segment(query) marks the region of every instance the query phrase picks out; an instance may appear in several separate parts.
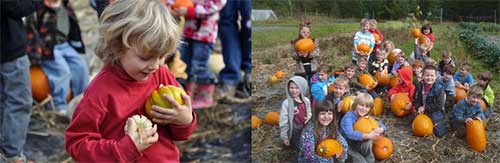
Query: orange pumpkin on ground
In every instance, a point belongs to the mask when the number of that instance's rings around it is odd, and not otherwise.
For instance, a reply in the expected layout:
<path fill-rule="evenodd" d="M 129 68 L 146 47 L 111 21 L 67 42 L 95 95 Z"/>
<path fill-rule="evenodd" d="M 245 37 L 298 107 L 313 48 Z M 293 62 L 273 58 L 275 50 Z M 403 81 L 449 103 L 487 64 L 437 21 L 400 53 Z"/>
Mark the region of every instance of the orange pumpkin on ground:
<path fill-rule="evenodd" d="M 419 29 L 415 27 L 416 28 L 413 28 L 411 32 L 413 37 L 416 38 L 420 37 L 421 33 Z"/>
<path fill-rule="evenodd" d="M 378 97 L 374 99 L 374 106 L 371 110 L 371 114 L 375 116 L 378 116 L 383 114 L 384 110 L 384 105 L 383 100 L 379 97 Z"/>
<path fill-rule="evenodd" d="M 372 150 L 376 159 L 379 160 L 384 160 L 390 158 L 393 152 L 393 146 L 392 141 L 388 138 L 384 136 L 378 136 L 374 139 L 373 143 L 373 147 Z"/>
<path fill-rule="evenodd" d="M 351 110 L 353 102 L 353 97 L 349 96 L 347 96 L 343 98 L 341 102 L 342 102 L 341 108 L 341 112 L 345 113 Z"/>
<path fill-rule="evenodd" d="M 278 83 L 279 82 L 279 78 L 273 75 L 274 76 L 270 76 L 268 79 L 268 83 L 272 85 Z"/>
<path fill-rule="evenodd" d="M 252 115 L 251 120 L 251 125 L 252 129 L 255 129 L 261 126 L 262 124 L 262 120 L 258 117 L 254 115 Z"/>
<path fill-rule="evenodd" d="M 390 79 L 391 79 L 389 75 L 389 74 L 381 72 L 377 72 L 375 75 L 375 77 L 378 82 L 381 86 L 389 86 L 390 84 Z"/>
<path fill-rule="evenodd" d="M 432 121 L 427 115 L 423 114 L 418 114 L 413 121 L 412 126 L 413 134 L 416 136 L 418 136 L 422 137 L 432 135 L 433 131 L 433 125 Z"/>
<path fill-rule="evenodd" d="M 487 105 L 485 101 L 483 100 L 485 99 L 481 99 L 480 102 L 482 110 L 484 113 L 486 111 Z"/>
<path fill-rule="evenodd" d="M 277 125 L 279 124 L 280 114 L 277 112 L 268 112 L 265 117 L 264 123 L 265 122 L 266 124 L 273 125 Z"/>
<path fill-rule="evenodd" d="M 399 117 L 403 117 L 407 115 L 411 111 L 405 109 L 406 107 L 410 102 L 410 100 L 407 94 L 403 93 L 398 93 L 394 95 L 394 99 L 390 101 L 390 103 L 391 109 L 395 116 Z"/>
<path fill-rule="evenodd" d="M 375 80 L 371 75 L 367 74 L 363 74 L 358 77 L 358 81 L 363 85 L 369 89 L 367 90 L 371 90 L 376 87 L 375 82 Z"/>
<path fill-rule="evenodd" d="M 399 83 L 399 79 L 397 78 L 399 78 L 398 74 L 394 75 L 390 80 L 390 86 L 391 88 L 397 86 Z"/>
<path fill-rule="evenodd" d="M 275 76 L 278 78 L 282 78 L 286 77 L 286 76 L 285 72 L 280 70 L 281 71 L 277 71 L 274 75 Z"/>
<path fill-rule="evenodd" d="M 376 120 L 369 116 L 365 116 L 358 118 L 358 119 L 355 123 L 353 128 L 355 128 L 353 129 L 362 133 L 367 134 L 373 131 L 374 129 L 379 128 L 378 122 Z"/>
<path fill-rule="evenodd" d="M 455 87 L 456 96 L 455 97 L 455 103 L 457 103 L 461 100 L 465 98 L 467 94 L 465 90 L 466 89 Z"/>
<path fill-rule="evenodd" d="M 152 105 L 156 105 L 165 108 L 172 108 L 173 106 L 165 99 L 161 96 L 164 94 L 171 97 L 180 105 L 184 105 L 184 101 L 182 98 L 183 93 L 185 96 L 186 92 L 184 90 L 178 87 L 172 85 L 168 85 L 166 86 L 161 86 L 156 90 L 154 90 L 151 94 L 151 96 L 147 98 L 145 105 L 145 111 L 148 117 L 150 118 L 154 118 L 154 116 L 152 113 Z"/>
<path fill-rule="evenodd" d="M 335 155 L 341 155 L 343 154 L 343 150 L 342 146 L 337 140 L 331 139 L 324 139 L 316 148 L 316 153 L 320 156 L 326 158 L 330 158 Z"/>
<path fill-rule="evenodd" d="M 369 53 L 371 49 L 369 45 L 365 43 L 361 43 L 356 46 L 358 47 L 356 47 L 359 52 L 361 52 L 366 53 L 363 55 L 368 55 L 368 53 Z"/>
<path fill-rule="evenodd" d="M 487 142 L 486 133 L 484 125 L 481 121 L 477 120 L 473 120 L 467 124 L 466 127 L 466 141 L 469 146 L 470 147 L 474 150 L 478 152 L 482 152 L 485 150 Z"/>
<path fill-rule="evenodd" d="M 172 9 L 174 9 L 174 10 L 180 7 L 185 7 L 187 8 L 194 7 L 194 3 L 190 0 L 175 0 L 174 5 L 173 3 Z"/>
<path fill-rule="evenodd" d="M 35 100 L 39 102 L 43 101 L 49 95 L 50 91 L 49 82 L 47 77 L 41 68 L 42 67 L 36 66 L 32 66 L 30 67 L 31 87 L 32 91 L 32 95 Z"/>
<path fill-rule="evenodd" d="M 300 52 L 305 53 L 313 52 L 315 47 L 313 40 L 309 38 L 305 38 L 298 40 L 295 44 L 295 46 L 296 50 Z"/>

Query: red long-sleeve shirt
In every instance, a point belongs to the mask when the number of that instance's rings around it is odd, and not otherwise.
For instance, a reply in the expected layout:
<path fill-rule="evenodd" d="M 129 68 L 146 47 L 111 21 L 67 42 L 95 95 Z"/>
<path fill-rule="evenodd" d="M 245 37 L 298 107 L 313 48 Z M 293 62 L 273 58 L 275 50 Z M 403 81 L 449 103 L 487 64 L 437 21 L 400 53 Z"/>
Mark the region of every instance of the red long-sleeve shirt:
<path fill-rule="evenodd" d="M 193 111 L 193 123 L 183 126 L 172 125 L 158 126 L 159 140 L 143 151 L 139 152 L 131 139 L 124 131 L 124 126 L 128 118 L 136 114 L 145 115 L 144 106 L 146 98 L 150 96 L 151 92 L 161 84 L 178 86 L 177 82 L 167 68 L 162 66 L 145 81 L 136 81 L 126 74 L 124 70 L 118 66 L 114 65 L 106 65 L 90 84 L 84 94 L 73 115 L 73 118 L 65 134 L 65 146 L 66 150 L 71 157 L 78 162 L 179 162 L 179 150 L 173 142 L 175 140 L 187 140 L 196 127 L 196 118 Z"/>
<path fill-rule="evenodd" d="M 389 90 L 388 94 L 389 102 L 391 97 L 391 96 L 397 93 L 407 93 L 410 99 L 410 103 L 411 101 L 413 104 L 413 99 L 416 88 L 413 84 L 410 78 L 413 76 L 413 72 L 411 68 L 405 67 L 398 70 L 399 77 L 403 82 L 398 83 L 397 85 Z"/>

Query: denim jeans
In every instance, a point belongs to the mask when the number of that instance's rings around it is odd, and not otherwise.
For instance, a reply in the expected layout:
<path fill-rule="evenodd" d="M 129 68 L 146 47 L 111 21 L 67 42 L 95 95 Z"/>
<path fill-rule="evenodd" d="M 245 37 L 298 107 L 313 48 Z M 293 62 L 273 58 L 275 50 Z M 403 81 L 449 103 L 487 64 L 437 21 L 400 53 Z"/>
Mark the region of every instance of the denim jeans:
<path fill-rule="evenodd" d="M 186 71 L 188 75 L 188 80 L 193 81 L 197 83 L 214 83 L 215 77 L 213 73 L 209 71 L 208 67 L 208 63 L 211 52 L 213 48 L 213 44 L 206 42 L 202 42 L 195 40 L 190 39 L 186 39 L 182 45 L 180 50 L 181 54 L 181 58 L 183 62 L 185 62 L 187 66 Z"/>
<path fill-rule="evenodd" d="M 220 72 L 219 77 L 221 83 L 235 85 L 240 82 L 240 70 L 243 70 L 246 74 L 250 74 L 252 69 L 251 56 L 251 0 L 229 0 L 220 12 L 220 19 L 218 23 L 219 28 L 218 31 L 219 38 L 221 41 L 223 58 L 225 66 Z M 239 30 L 237 22 L 238 18 L 238 13 L 241 14 L 241 30 Z"/>
<path fill-rule="evenodd" d="M 444 111 L 435 111 L 429 115 L 433 123 L 434 127 L 434 131 L 433 131 L 436 136 L 441 137 L 445 135 L 447 131 L 446 132 L 445 123 L 445 116 L 443 112 Z"/>
<path fill-rule="evenodd" d="M 26 136 L 31 112 L 32 100 L 31 84 L 29 67 L 30 63 L 27 55 L 24 56 L 9 62 L 1 63 L 0 75 L 1 77 L 0 89 L 1 93 L 0 98 L 0 124 L 1 128 L 0 135 L 0 149 L 4 151 L 7 157 L 13 157 L 21 154 L 24 145 L 26 141 Z"/>
<path fill-rule="evenodd" d="M 73 97 L 83 93 L 89 82 L 89 69 L 87 64 L 81 55 L 75 50 L 67 43 L 63 43 L 55 46 L 53 52 L 54 56 L 54 60 L 44 60 L 41 66 L 48 79 L 51 90 L 51 94 L 53 97 L 55 106 L 57 110 L 64 110 L 68 108 L 68 104 L 66 98 L 69 93 L 70 85 L 73 93 Z"/>

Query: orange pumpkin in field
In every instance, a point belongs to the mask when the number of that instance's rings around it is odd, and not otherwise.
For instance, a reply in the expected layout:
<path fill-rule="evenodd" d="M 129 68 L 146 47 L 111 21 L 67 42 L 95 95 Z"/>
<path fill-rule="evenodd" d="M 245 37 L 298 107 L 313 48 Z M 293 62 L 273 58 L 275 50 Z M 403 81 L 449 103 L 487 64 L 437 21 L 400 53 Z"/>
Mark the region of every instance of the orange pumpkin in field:
<path fill-rule="evenodd" d="M 485 111 L 487 107 L 487 105 L 485 101 L 483 100 L 485 99 L 481 99 L 480 101 L 481 107 L 483 112 L 485 112 Z"/>
<path fill-rule="evenodd" d="M 469 146 L 474 150 L 478 152 L 482 152 L 485 150 L 487 142 L 486 134 L 484 125 L 481 121 L 477 120 L 473 120 L 467 124 L 466 125 L 466 141 Z"/>
<path fill-rule="evenodd" d="M 315 47 L 313 40 L 309 38 L 304 38 L 299 40 L 295 43 L 295 47 L 298 52 L 306 53 L 313 52 Z"/>
<path fill-rule="evenodd" d="M 375 88 L 376 84 L 375 86 L 375 81 L 371 75 L 367 74 L 363 74 L 358 77 L 358 81 L 363 85 L 369 89 L 367 90 L 370 90 L 374 88 Z"/>
<path fill-rule="evenodd" d="M 358 47 L 356 47 L 359 52 L 361 52 L 366 53 L 363 55 L 368 55 L 368 53 L 369 53 L 371 49 L 369 45 L 365 43 L 361 43 L 356 46 Z"/>
<path fill-rule="evenodd" d="M 275 76 L 278 78 L 282 78 L 286 77 L 286 76 L 285 72 L 280 70 L 281 71 L 277 71 L 274 75 Z"/>
<path fill-rule="evenodd" d="M 251 125 L 252 129 L 255 129 L 261 126 L 262 124 L 262 120 L 256 116 L 254 115 L 252 115 L 251 120 Z"/>
<path fill-rule="evenodd" d="M 36 66 L 31 66 L 30 69 L 30 73 L 32 89 L 32 95 L 35 100 L 39 102 L 40 102 L 45 99 L 49 95 L 50 91 L 49 82 L 46 75 L 45 74 L 41 68 L 42 67 Z"/>
<path fill-rule="evenodd" d="M 461 100 L 465 98 L 467 94 L 465 90 L 466 89 L 455 87 L 456 96 L 455 97 L 455 103 L 457 103 Z"/>
<path fill-rule="evenodd" d="M 391 51 L 388 55 L 387 59 L 390 65 L 393 65 L 397 59 L 397 57 L 394 51 Z"/>
<path fill-rule="evenodd" d="M 410 100 L 407 94 L 403 93 L 398 93 L 394 95 L 394 99 L 390 101 L 390 103 L 391 109 L 395 116 L 399 117 L 403 117 L 407 115 L 410 111 L 405 109 L 406 107 L 410 102 Z"/>
<path fill-rule="evenodd" d="M 432 121 L 427 115 L 423 114 L 418 114 L 413 121 L 412 126 L 413 134 L 416 136 L 420 136 L 420 137 L 432 135 L 433 131 L 433 125 Z"/>
<path fill-rule="evenodd" d="M 330 158 L 335 155 L 341 155 L 343 154 L 343 150 L 342 146 L 337 140 L 333 139 L 324 139 L 316 148 L 316 153 L 320 156 L 326 158 Z"/>
<path fill-rule="evenodd" d="M 273 125 L 277 125 L 279 124 L 280 114 L 277 112 L 268 112 L 265 117 L 264 123 L 265 122 L 266 124 Z"/>
<path fill-rule="evenodd" d="M 412 36 L 415 38 L 416 38 L 420 37 L 421 33 L 419 29 L 415 27 L 416 28 L 413 28 L 411 32 L 412 32 Z"/>
<path fill-rule="evenodd" d="M 378 122 L 376 120 L 369 116 L 365 116 L 358 118 L 358 119 L 355 123 L 353 128 L 355 128 L 353 129 L 362 133 L 367 134 L 373 131 L 374 129 L 379 128 Z"/>
<path fill-rule="evenodd" d="M 376 159 L 379 160 L 384 160 L 389 158 L 392 154 L 393 150 L 393 146 L 392 141 L 388 138 L 384 136 L 378 136 L 374 139 L 373 144 L 373 146 L 372 150 Z"/>
<path fill-rule="evenodd" d="M 371 110 L 372 115 L 377 116 L 382 115 L 384 111 L 384 105 L 383 101 L 380 97 L 376 97 L 378 98 L 375 98 L 373 104 L 374 102 L 374 105 L 372 109 Z"/>
<path fill-rule="evenodd" d="M 430 40 L 427 36 L 423 35 L 420 35 L 418 38 L 418 44 L 423 45 L 429 45 L 430 44 Z"/>
<path fill-rule="evenodd" d="M 375 77 L 378 82 L 381 86 L 389 86 L 390 84 L 390 78 L 389 74 L 381 72 L 377 72 L 375 75 Z"/>
<path fill-rule="evenodd" d="M 194 7 L 194 3 L 190 0 L 175 0 L 174 5 L 173 3 L 172 9 L 174 9 L 174 10 L 180 7 L 185 7 L 187 8 Z"/>

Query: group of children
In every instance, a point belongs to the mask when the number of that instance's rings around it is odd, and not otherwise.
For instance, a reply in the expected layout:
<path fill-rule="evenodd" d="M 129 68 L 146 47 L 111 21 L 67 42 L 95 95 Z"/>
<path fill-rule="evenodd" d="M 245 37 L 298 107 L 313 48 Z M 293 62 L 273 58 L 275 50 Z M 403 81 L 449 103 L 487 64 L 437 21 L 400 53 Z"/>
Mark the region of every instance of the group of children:
<path fill-rule="evenodd" d="M 383 134 L 387 129 L 382 123 L 378 121 L 380 127 L 367 134 L 362 133 L 353 129 L 354 124 L 360 117 L 368 116 L 373 104 L 374 98 L 386 94 L 389 101 L 394 100 L 397 93 L 404 93 L 410 98 L 410 103 L 404 108 L 411 113 L 408 117 L 412 120 L 416 114 L 426 114 L 431 118 L 434 125 L 434 134 L 440 138 L 447 133 L 446 122 L 448 122 L 458 137 L 463 137 L 465 133 L 465 124 L 474 119 L 486 121 L 491 114 L 491 109 L 493 105 L 494 95 L 489 83 L 492 78 L 491 73 L 485 71 L 478 74 L 476 84 L 470 71 L 470 64 L 464 63 L 459 67 L 459 71 L 455 73 L 455 64 L 450 51 L 444 51 L 440 63 L 435 62 L 430 56 L 430 52 L 434 45 L 434 38 L 431 25 L 426 25 L 421 29 L 423 34 L 430 40 L 430 44 L 423 48 L 419 47 L 418 56 L 407 61 L 406 54 L 400 49 L 396 49 L 392 41 L 383 41 L 382 33 L 377 28 L 376 20 L 363 19 L 360 24 L 361 30 L 355 34 L 353 42 L 354 46 L 352 64 L 345 64 L 342 75 L 333 74 L 331 67 L 327 64 L 319 64 L 319 49 L 317 48 L 309 54 L 299 56 L 293 47 L 292 56 L 297 62 L 297 69 L 303 70 L 306 66 L 317 67 L 316 71 L 298 71 L 287 83 L 287 98 L 282 105 L 280 119 L 280 137 L 285 145 L 291 146 L 300 151 L 298 160 L 303 162 L 344 161 L 348 159 L 355 162 L 375 162 L 371 150 L 374 137 Z M 343 146 L 344 154 L 328 158 L 322 158 L 314 152 L 316 147 L 323 139 L 334 138 Z M 374 86 L 365 86 L 358 81 L 359 75 L 368 74 L 373 77 L 377 73 L 398 78 L 398 83 L 391 87 L 380 85 L 375 78 Z M 342 99 L 347 96 L 354 96 L 352 110 L 345 113 L 341 112 Z M 302 25 L 299 28 L 299 38 L 310 37 L 311 27 Z M 455 101 L 456 94 L 455 89 L 467 90 L 467 96 L 459 101 Z M 369 53 L 360 52 L 357 48 L 358 43 L 367 43 L 371 48 Z M 483 112 L 479 100 L 485 100 L 487 108 Z M 388 58 L 392 54 L 395 58 L 394 63 L 389 63 Z M 303 56 L 307 56 L 307 62 L 312 64 L 305 64 Z M 373 33 L 379 36 L 375 40 Z M 415 46 L 419 46 L 417 40 Z M 310 103 L 308 97 L 312 98 Z M 312 89 L 307 89 L 308 85 Z"/>

